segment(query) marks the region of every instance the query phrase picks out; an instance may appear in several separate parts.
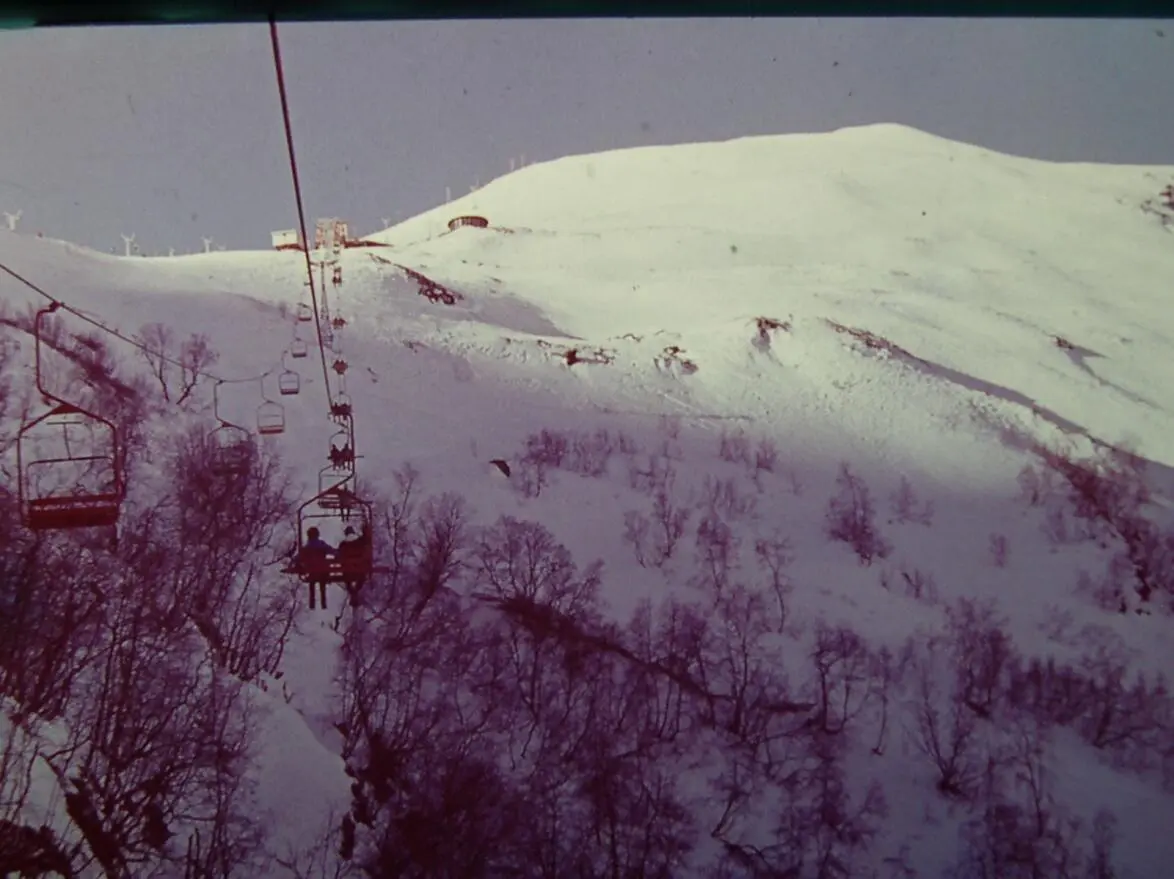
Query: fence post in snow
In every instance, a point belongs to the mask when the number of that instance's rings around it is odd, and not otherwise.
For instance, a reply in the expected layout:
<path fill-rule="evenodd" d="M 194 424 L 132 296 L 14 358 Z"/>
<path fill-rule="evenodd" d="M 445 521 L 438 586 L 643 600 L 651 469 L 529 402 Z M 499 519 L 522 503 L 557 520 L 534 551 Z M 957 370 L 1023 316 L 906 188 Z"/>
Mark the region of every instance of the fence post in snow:
<path fill-rule="evenodd" d="M 15 231 L 17 224 L 23 213 L 22 208 L 14 213 L 4 212 L 7 227 L 9 231 Z"/>

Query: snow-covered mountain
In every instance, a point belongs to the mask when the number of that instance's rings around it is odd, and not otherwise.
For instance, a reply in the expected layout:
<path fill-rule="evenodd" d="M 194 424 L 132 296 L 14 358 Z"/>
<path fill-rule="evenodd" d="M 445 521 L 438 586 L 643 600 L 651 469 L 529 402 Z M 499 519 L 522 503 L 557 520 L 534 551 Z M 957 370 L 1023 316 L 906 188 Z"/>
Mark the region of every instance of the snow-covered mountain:
<path fill-rule="evenodd" d="M 447 586 L 472 608 L 494 583 L 477 530 L 504 515 L 543 524 L 583 572 L 601 558 L 601 618 L 579 617 L 588 652 L 673 690 L 689 719 L 673 737 L 631 749 L 618 731 L 613 754 L 591 719 L 618 708 L 567 706 L 558 735 L 547 725 L 543 748 L 573 747 L 558 737 L 578 728 L 598 765 L 625 767 L 606 784 L 646 791 L 608 819 L 577 752 L 569 757 L 560 823 L 529 850 L 504 814 L 530 808 L 526 822 L 545 827 L 557 809 L 536 793 L 538 759 L 485 714 L 486 733 L 439 731 L 504 773 L 500 789 L 480 777 L 488 811 L 432 812 L 452 852 L 481 845 L 498 873 L 438 865 L 406 844 L 410 794 L 390 795 L 356 836 L 360 859 L 382 833 L 401 854 L 368 875 L 940 876 L 963 860 L 960 876 L 1110 876 L 1056 865 L 1055 851 L 1091 850 L 1097 809 L 1116 814 L 1116 876 L 1162 877 L 1174 855 L 1174 707 L 1165 691 L 1149 687 L 1174 658 L 1174 410 L 1168 363 L 1174 340 L 1174 209 L 1162 200 L 1174 168 L 1057 164 L 1006 156 L 892 124 L 836 131 L 576 156 L 526 167 L 342 252 L 342 284 L 326 283 L 331 311 L 347 320 L 326 363 L 346 359 L 362 490 L 375 498 L 397 497 L 396 470 L 411 461 L 427 495 L 459 494 L 469 504 L 468 558 Z M 301 499 L 313 496 L 333 434 L 312 326 L 295 320 L 307 273 L 301 252 L 233 252 L 163 258 L 121 258 L 0 231 L 0 261 L 58 300 L 131 338 L 152 321 L 210 339 L 222 418 L 251 426 L 265 395 L 283 407 L 285 432 L 272 439 Z M 373 765 L 371 740 L 346 727 L 347 682 L 334 677 L 339 649 L 353 622 L 304 608 L 260 700 L 254 792 L 266 821 L 269 875 L 295 875 L 287 853 L 334 825 L 354 802 L 344 763 Z M 647 602 L 655 619 L 676 603 L 712 625 L 693 656 L 683 635 L 676 667 L 653 645 L 638 664 L 636 616 Z M 76 840 L 55 778 L 40 766 L 23 822 Z M 454 684 L 427 683 L 410 698 L 475 702 L 492 653 L 510 676 L 509 652 L 488 652 Z M 829 514 L 860 535 L 862 486 L 871 491 L 876 539 L 861 552 L 829 534 Z M 166 467 L 146 455 L 131 478 L 129 506 L 150 509 Z M 1149 490 L 1140 506 L 1076 503 L 1136 478 Z M 508 607 L 489 615 L 469 609 L 469 626 L 505 626 L 521 651 L 523 619 Z M 10 317 L 46 300 L 2 274 L 0 296 Z M 27 382 L 32 346 L 26 333 L 7 328 L 20 345 L 7 378 Z M 1037 821 L 1036 800 L 1084 822 L 1081 832 Z M 584 857 L 508 870 L 538 851 L 578 849 Z M 130 344 L 106 338 L 131 371 L 149 367 Z M 197 416 L 152 416 L 155 439 Z M 307 359 L 282 358 L 296 331 L 311 344 Z M 300 394 L 277 395 L 282 370 L 300 373 Z M 656 692 L 630 691 L 631 712 L 656 702 Z M 270 567 L 259 582 L 278 591 L 291 580 Z M 1050 658 L 1073 673 L 1033 671 L 1029 661 Z M 447 226 L 460 215 L 485 217 L 488 228 Z M 557 663 L 535 635 L 530 660 Z M 433 778 L 417 764 L 393 785 Z M 568 698 L 551 678 L 538 702 Z M 1099 454 L 1107 471 L 1066 467 Z M 204 380 L 193 399 L 209 402 L 212 382 Z M 69 329 L 95 330 L 66 314 Z"/>

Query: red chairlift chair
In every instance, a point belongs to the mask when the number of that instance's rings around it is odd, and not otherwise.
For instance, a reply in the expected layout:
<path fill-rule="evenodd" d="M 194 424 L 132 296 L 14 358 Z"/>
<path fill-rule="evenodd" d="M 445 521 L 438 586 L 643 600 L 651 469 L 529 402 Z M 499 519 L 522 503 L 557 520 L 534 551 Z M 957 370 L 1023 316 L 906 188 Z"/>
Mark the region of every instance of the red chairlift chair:
<path fill-rule="evenodd" d="M 285 370 L 279 378 L 279 390 L 282 395 L 295 395 L 299 393 L 300 389 L 300 376 L 295 372 L 291 370 Z"/>
<path fill-rule="evenodd" d="M 46 401 L 55 405 L 46 413 L 22 425 L 17 436 L 18 498 L 23 525 L 34 531 L 116 526 L 125 494 L 125 480 L 121 462 L 119 434 L 112 422 L 52 394 L 42 386 L 41 339 L 43 318 L 57 310 L 61 305 L 55 302 L 38 311 L 34 322 L 35 368 L 36 387 Z M 60 429 L 61 441 L 54 451 L 46 452 L 43 446 L 52 445 Z M 73 446 L 83 437 L 89 440 L 76 453 Z M 106 436 L 105 441 L 94 440 L 95 434 Z"/>
<path fill-rule="evenodd" d="M 314 314 L 309 304 L 302 302 L 298 305 L 297 317 L 300 322 L 309 322 L 314 320 Z"/>
<path fill-rule="evenodd" d="M 111 422 L 71 404 L 59 402 L 52 410 L 22 426 L 18 434 L 18 493 L 24 526 L 35 531 L 114 526 L 118 522 L 125 493 L 124 479 L 119 462 L 116 430 Z M 99 451 L 103 444 L 92 441 L 85 453 L 74 453 L 69 436 L 72 428 L 81 428 L 83 433 L 92 435 L 96 430 L 107 434 L 109 452 Z M 45 454 L 39 450 L 59 428 L 65 452 Z"/>
<path fill-rule="evenodd" d="M 258 406 L 257 415 L 258 432 L 263 435 L 274 435 L 283 433 L 285 428 L 284 410 L 281 404 L 267 400 Z"/>
<path fill-rule="evenodd" d="M 287 368 L 285 368 L 278 378 L 278 384 L 280 395 L 295 395 L 299 393 L 300 387 L 300 377 L 297 372 Z M 283 367 L 285 367 L 285 355 L 283 352 Z"/>
<path fill-rule="evenodd" d="M 295 337 L 290 346 L 290 355 L 296 359 L 304 358 L 308 356 L 308 346 L 304 340 Z"/>

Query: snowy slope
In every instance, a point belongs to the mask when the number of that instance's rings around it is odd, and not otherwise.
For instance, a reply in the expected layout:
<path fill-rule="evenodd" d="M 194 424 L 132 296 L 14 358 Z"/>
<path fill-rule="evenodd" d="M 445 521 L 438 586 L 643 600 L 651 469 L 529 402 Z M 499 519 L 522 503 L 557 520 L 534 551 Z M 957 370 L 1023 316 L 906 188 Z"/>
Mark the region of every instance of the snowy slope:
<path fill-rule="evenodd" d="M 644 503 L 619 471 L 599 481 L 559 472 L 538 498 L 522 498 L 486 464 L 491 457 L 515 460 L 526 436 L 540 429 L 624 431 L 649 450 L 666 438 L 678 418 L 682 486 L 699 491 L 706 474 L 743 479 L 744 468 L 718 458 L 720 436 L 737 431 L 778 444 L 780 467 L 756 493 L 756 511 L 738 524 L 748 543 L 779 528 L 795 542 L 796 620 L 847 622 L 873 642 L 897 646 L 920 626 L 941 628 L 944 604 L 964 595 L 997 601 L 1021 650 L 1067 656 L 1073 649 L 1044 636 L 1062 607 L 1072 614 L 1071 630 L 1098 625 L 1128 645 L 1134 668 L 1153 673 L 1168 667 L 1173 654 L 1169 616 L 1110 615 L 1073 592 L 1080 570 L 1099 571 L 1104 559 L 1095 546 L 1051 546 L 1041 532 L 1041 514 L 1017 500 L 1016 476 L 1029 459 L 1016 436 L 1072 440 L 1081 455 L 1096 441 L 1131 444 L 1150 463 L 1159 514 L 1169 526 L 1174 483 L 1174 399 L 1166 356 L 1174 341 L 1174 312 L 1165 301 L 1174 272 L 1174 236 L 1138 207 L 1174 177 L 1174 169 L 1053 164 L 1000 155 L 898 126 L 882 125 L 833 132 L 576 156 L 528 167 L 373 237 L 387 247 L 344 251 L 342 287 L 329 289 L 332 307 L 350 323 L 340 334 L 354 404 L 360 476 L 372 490 L 391 491 L 391 471 L 407 459 L 421 469 L 430 492 L 459 491 L 485 523 L 504 513 L 543 520 L 582 564 L 603 557 L 608 602 L 621 619 L 645 596 L 657 598 L 683 581 L 687 567 L 643 568 L 623 541 L 624 513 Z M 0 231 L 0 259 L 55 296 L 129 335 L 149 320 L 208 335 L 221 356 L 213 372 L 230 380 L 280 370 L 305 277 L 301 253 L 227 253 L 132 260 Z M 291 705 L 275 699 L 259 770 L 262 794 L 273 810 L 278 848 L 317 833 L 330 802 L 345 808 L 347 785 L 332 728 L 329 654 L 339 636 L 311 616 L 287 655 Z M 1174 797 L 1153 780 L 1100 767 L 1086 746 L 1064 740 L 1055 754 L 1072 801 L 1082 815 L 1105 803 L 1121 818 L 1119 856 L 1135 877 L 1158 876 L 1174 856 Z M 935 606 L 880 587 L 877 574 L 823 534 L 823 514 L 844 460 L 872 487 L 895 550 L 887 566 L 914 566 L 934 578 L 942 601 Z M 909 838 L 923 875 L 935 875 L 954 853 L 956 820 L 912 755 L 895 750 L 886 762 L 860 771 L 885 783 L 890 802 L 923 804 L 893 811 L 884 851 Z M 288 431 L 275 442 L 310 494 L 331 437 L 317 360 L 294 362 L 304 384 L 298 397 L 283 398 Z M 935 510 L 932 526 L 893 523 L 886 501 L 903 475 Z M 226 416 L 247 424 L 261 398 L 260 381 L 223 387 Z M 421 272 L 462 296 L 454 305 L 428 301 L 396 264 Z M 19 308 L 38 297 L 3 276 L 0 299 Z M 990 534 L 1007 534 L 1012 561 L 1004 568 L 990 563 Z M 446 230 L 449 218 L 483 214 L 492 227 Z M 887 339 L 887 351 L 866 347 L 849 329 Z M 759 317 L 786 323 L 786 328 L 759 330 Z"/>

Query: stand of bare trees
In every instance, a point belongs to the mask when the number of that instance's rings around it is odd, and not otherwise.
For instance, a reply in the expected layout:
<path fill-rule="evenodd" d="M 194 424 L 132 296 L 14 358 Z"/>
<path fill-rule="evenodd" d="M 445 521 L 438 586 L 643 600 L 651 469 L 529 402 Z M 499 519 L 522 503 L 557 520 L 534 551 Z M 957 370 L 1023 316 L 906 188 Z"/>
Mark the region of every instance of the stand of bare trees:
<path fill-rule="evenodd" d="M 234 473 L 217 475 L 216 454 L 203 429 L 172 439 L 154 438 L 148 421 L 149 393 L 145 380 L 123 374 L 103 344 L 80 345 L 64 335 L 51 338 L 54 349 L 72 353 L 69 367 L 93 378 L 83 386 L 153 458 L 171 462 L 149 503 L 126 503 L 117 546 L 87 531 L 31 534 L 20 526 L 14 497 L 0 492 L 0 524 L 7 538 L 0 545 L 0 722 L 5 726 L 0 758 L 0 872 L 24 875 L 229 877 L 254 875 L 264 858 L 264 829 L 257 824 L 247 779 L 258 717 L 249 682 L 276 669 L 296 612 L 291 586 L 274 587 L 268 568 L 289 539 L 289 502 L 275 458 L 260 448 Z M 31 811 L 33 784 L 52 789 L 49 805 Z M 125 462 L 133 475 L 141 460 L 134 453 Z"/>

